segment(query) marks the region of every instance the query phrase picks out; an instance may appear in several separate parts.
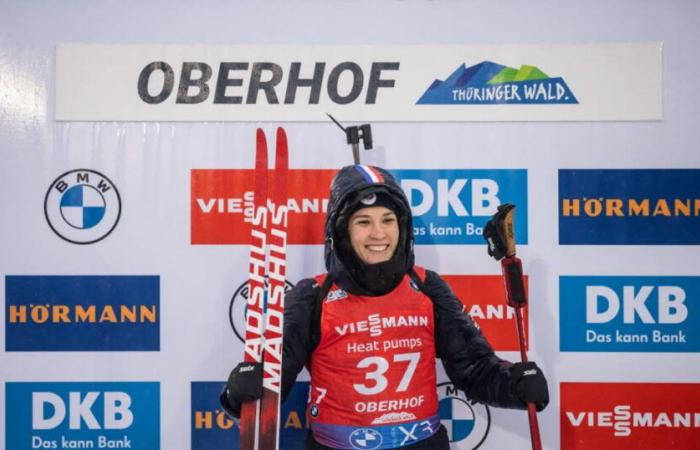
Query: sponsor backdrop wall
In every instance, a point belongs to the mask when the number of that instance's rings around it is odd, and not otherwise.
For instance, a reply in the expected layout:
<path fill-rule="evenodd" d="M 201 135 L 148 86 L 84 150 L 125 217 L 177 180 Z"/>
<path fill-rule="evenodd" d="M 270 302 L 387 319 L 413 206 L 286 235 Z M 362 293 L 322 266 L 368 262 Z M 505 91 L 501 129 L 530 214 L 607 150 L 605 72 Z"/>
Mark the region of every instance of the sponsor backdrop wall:
<path fill-rule="evenodd" d="M 1 338 L 0 447 L 15 450 L 50 448 L 113 448 L 195 450 L 236 447 L 237 429 L 218 407 L 217 397 L 230 369 L 241 359 L 255 129 L 262 126 L 271 141 L 276 126 L 285 126 L 291 150 L 288 286 L 322 271 L 322 226 L 327 188 L 335 170 L 352 160 L 342 134 L 324 115 L 329 112 L 348 125 L 372 121 L 375 149 L 361 154 L 364 162 L 391 169 L 408 195 L 414 212 L 417 262 L 444 275 L 499 354 L 510 361 L 518 358 L 513 312 L 505 309 L 499 265 L 487 256 L 481 228 L 500 203 L 517 203 L 516 232 L 531 300 L 527 318 L 529 353 L 547 373 L 552 401 L 539 420 L 547 449 L 700 449 L 700 268 L 700 157 L 696 147 L 699 95 L 691 81 L 700 68 L 697 48 L 700 7 L 696 2 L 626 1 L 580 5 L 536 1 L 527 3 L 385 2 L 304 2 L 299 4 L 230 2 L 65 2 L 46 4 L 2 1 L 0 5 L 0 204 L 2 211 L 0 242 Z M 527 414 L 470 404 L 438 368 L 440 409 L 455 449 L 529 448 Z M 309 375 L 303 372 L 282 411 L 284 449 L 301 449 Z"/>

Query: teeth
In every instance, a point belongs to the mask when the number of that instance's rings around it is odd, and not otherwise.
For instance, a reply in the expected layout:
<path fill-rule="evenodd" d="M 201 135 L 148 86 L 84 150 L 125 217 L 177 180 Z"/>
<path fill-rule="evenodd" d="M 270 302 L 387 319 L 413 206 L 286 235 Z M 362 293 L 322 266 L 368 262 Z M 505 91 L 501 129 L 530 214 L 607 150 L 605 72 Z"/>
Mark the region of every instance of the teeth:
<path fill-rule="evenodd" d="M 372 245 L 366 247 L 371 251 L 379 252 L 384 251 L 388 248 L 388 245 Z"/>

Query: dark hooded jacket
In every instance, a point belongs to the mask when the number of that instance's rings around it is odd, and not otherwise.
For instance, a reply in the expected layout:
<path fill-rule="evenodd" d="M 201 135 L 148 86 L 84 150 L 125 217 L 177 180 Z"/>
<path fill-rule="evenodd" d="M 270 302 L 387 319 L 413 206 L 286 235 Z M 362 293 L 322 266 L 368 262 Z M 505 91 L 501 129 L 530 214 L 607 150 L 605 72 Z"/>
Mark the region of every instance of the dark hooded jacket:
<path fill-rule="evenodd" d="M 383 295 L 392 291 L 406 275 L 411 276 L 434 304 L 436 357 L 440 358 L 451 383 L 464 391 L 470 400 L 493 406 L 522 409 L 528 407 L 514 395 L 511 385 L 510 363 L 495 356 L 492 348 L 467 314 L 463 305 L 437 273 L 426 269 L 424 280 L 419 279 L 414 271 L 413 228 L 410 206 L 404 192 L 391 174 L 380 168 L 363 166 L 349 166 L 340 170 L 333 180 L 325 225 L 325 240 L 324 256 L 327 273 L 326 281 L 322 286 L 312 278 L 302 280 L 287 294 L 285 300 L 282 381 L 282 399 L 286 398 L 301 370 L 308 365 L 320 340 L 320 322 L 322 303 L 331 281 L 350 294 L 368 296 Z M 349 218 L 360 206 L 359 201 L 371 194 L 384 197 L 397 215 L 399 226 L 399 240 L 396 251 L 389 261 L 372 265 L 365 265 L 352 249 L 348 233 Z M 442 425 L 432 437 L 402 448 L 406 450 L 448 450 L 450 446 L 446 430 Z M 312 450 L 334 450 L 317 443 L 310 434 L 306 448 Z"/>
<path fill-rule="evenodd" d="M 396 203 L 400 229 L 399 243 L 394 257 L 371 276 L 395 278 L 379 290 L 390 292 L 404 275 L 412 271 L 414 262 L 412 217 L 409 204 L 404 192 L 390 173 L 378 167 L 368 168 L 374 176 L 370 176 L 366 167 L 348 166 L 340 170 L 333 180 L 325 225 L 325 263 L 329 276 L 342 289 L 356 295 L 380 295 L 374 286 L 367 286 L 373 280 L 363 279 L 362 271 L 372 267 L 357 267 L 357 258 L 349 256 L 349 240 L 347 234 L 348 214 L 355 209 L 359 200 L 372 193 L 385 193 Z M 466 313 L 463 305 L 440 276 L 427 269 L 421 288 L 433 300 L 435 319 L 435 339 L 436 355 L 441 359 L 446 372 L 452 383 L 464 391 L 469 399 L 493 406 L 523 409 L 527 406 L 513 395 L 510 383 L 510 363 L 496 357 L 490 345 Z M 322 287 L 313 279 L 303 279 L 287 295 L 285 300 L 282 393 L 284 399 L 294 383 L 299 372 L 308 364 L 320 340 L 320 314 Z"/>

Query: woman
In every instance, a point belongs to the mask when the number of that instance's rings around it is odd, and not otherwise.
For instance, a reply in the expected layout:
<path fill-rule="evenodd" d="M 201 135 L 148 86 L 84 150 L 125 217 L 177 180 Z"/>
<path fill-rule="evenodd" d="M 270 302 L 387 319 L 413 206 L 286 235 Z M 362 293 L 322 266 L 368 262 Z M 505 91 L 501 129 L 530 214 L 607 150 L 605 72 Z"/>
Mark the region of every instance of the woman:
<path fill-rule="evenodd" d="M 463 306 L 438 274 L 414 265 L 412 216 L 407 198 L 393 176 L 382 168 L 357 165 L 342 168 L 333 179 L 325 227 L 325 262 L 328 273 L 315 278 L 302 280 L 287 296 L 285 309 L 282 396 L 286 396 L 304 365 L 312 375 L 308 410 L 312 432 L 307 449 L 450 449 L 446 429 L 439 424 L 435 357 L 440 358 L 452 383 L 464 391 L 469 399 L 497 407 L 526 409 L 526 402 L 534 402 L 540 411 L 549 403 L 546 380 L 535 363 L 513 364 L 499 359 L 464 310 Z M 222 396 L 222 404 L 231 415 L 238 416 L 241 402 L 260 397 L 259 367 L 251 371 L 250 364 L 239 364 L 232 373 Z"/>

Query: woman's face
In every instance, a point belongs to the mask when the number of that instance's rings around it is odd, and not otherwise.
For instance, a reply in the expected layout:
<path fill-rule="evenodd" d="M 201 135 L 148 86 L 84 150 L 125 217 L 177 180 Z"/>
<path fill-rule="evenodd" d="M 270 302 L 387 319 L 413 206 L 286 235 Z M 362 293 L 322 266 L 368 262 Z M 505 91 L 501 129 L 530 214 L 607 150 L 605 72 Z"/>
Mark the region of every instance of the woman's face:
<path fill-rule="evenodd" d="M 351 216 L 349 221 L 348 230 L 351 241 L 352 247 L 357 255 L 364 263 L 369 265 L 387 261 L 392 257 L 398 244 L 399 234 L 398 218 L 392 210 L 382 206 L 361 208 Z"/>

